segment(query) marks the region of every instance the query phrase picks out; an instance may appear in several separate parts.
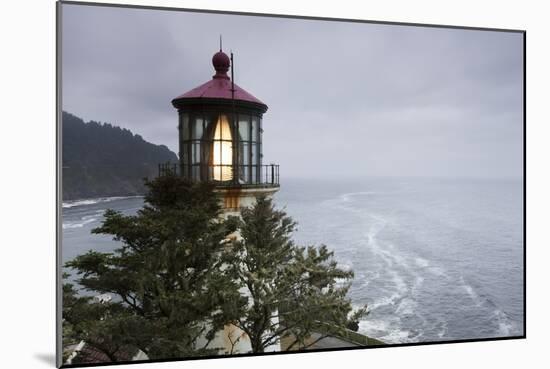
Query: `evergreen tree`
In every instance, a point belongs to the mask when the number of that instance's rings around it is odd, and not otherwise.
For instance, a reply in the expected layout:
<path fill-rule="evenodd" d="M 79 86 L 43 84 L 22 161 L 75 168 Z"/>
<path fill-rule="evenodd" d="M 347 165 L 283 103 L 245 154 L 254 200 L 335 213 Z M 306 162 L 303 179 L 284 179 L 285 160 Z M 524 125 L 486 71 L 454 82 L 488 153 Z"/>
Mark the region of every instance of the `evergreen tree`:
<path fill-rule="evenodd" d="M 288 349 L 305 348 L 331 334 L 338 334 L 354 324 L 367 313 L 365 307 L 354 312 L 350 301 L 346 296 L 351 284 L 353 272 L 340 269 L 333 258 L 333 254 L 323 244 L 319 247 L 297 247 L 290 238 L 297 224 L 282 211 L 274 209 L 271 199 L 261 197 L 253 207 L 242 211 L 242 220 L 238 222 L 241 238 L 236 240 L 225 256 L 228 267 L 225 271 L 231 279 L 238 282 L 241 289 L 245 291 L 246 304 L 238 300 L 235 309 L 239 317 L 233 323 L 250 337 L 253 353 L 264 352 L 265 348 L 283 338 L 291 339 Z M 316 338 L 312 339 L 313 332 Z"/>
<path fill-rule="evenodd" d="M 150 358 L 177 358 L 214 353 L 207 346 L 224 324 L 236 316 L 228 316 L 240 298 L 236 285 L 224 276 L 220 265 L 225 236 L 235 230 L 234 225 L 219 218 L 220 206 L 209 184 L 192 184 L 175 175 L 167 175 L 146 183 L 149 191 L 145 198 L 145 205 L 136 215 L 128 216 L 112 210 L 106 211 L 104 223 L 92 233 L 112 235 L 123 246 L 112 253 L 102 253 L 91 251 L 65 264 L 79 274 L 78 282 L 84 289 L 97 293 L 108 293 L 114 295 L 113 301 L 103 304 L 91 304 L 88 298 L 75 296 L 73 287 L 65 284 L 64 315 L 64 328 L 74 341 L 80 339 L 104 353 L 112 360 L 116 360 L 116 353 L 130 347 L 139 348 Z"/>

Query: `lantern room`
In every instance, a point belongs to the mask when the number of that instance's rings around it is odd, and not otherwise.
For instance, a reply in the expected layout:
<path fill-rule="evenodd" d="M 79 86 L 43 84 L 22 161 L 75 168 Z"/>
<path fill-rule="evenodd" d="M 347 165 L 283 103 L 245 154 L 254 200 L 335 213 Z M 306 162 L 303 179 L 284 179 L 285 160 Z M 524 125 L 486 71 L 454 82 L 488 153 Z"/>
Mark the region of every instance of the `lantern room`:
<path fill-rule="evenodd" d="M 232 188 L 279 187 L 279 169 L 276 164 L 262 165 L 262 123 L 263 115 L 268 109 L 267 105 L 234 83 L 233 79 L 228 76 L 229 68 L 233 77 L 232 59 L 220 49 L 211 59 L 215 72 L 211 80 L 173 99 L 172 104 L 178 110 L 179 120 L 179 169 L 182 176 L 193 181 L 204 181 L 213 182 L 217 187 Z"/>

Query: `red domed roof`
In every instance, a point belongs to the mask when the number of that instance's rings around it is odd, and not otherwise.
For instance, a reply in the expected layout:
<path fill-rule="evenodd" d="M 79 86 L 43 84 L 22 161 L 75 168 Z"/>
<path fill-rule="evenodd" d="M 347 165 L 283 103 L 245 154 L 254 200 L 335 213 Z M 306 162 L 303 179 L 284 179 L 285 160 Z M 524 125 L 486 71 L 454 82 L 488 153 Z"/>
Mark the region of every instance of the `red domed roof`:
<path fill-rule="evenodd" d="M 195 99 L 199 98 L 210 99 L 232 99 L 232 84 L 227 72 L 230 66 L 230 58 L 221 50 L 212 57 L 212 63 L 216 71 L 216 73 L 211 80 L 173 99 L 172 102 L 185 100 L 186 99 Z M 240 87 L 236 84 L 233 84 L 234 90 L 234 100 L 249 102 L 262 105 L 264 109 L 267 109 L 267 105 Z"/>

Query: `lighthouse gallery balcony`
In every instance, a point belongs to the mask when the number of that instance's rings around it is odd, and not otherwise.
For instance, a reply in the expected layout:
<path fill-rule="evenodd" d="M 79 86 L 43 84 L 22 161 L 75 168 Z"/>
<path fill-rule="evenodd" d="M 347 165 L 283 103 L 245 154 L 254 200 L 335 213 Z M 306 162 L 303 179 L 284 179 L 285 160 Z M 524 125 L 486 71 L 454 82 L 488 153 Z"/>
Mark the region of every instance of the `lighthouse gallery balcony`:
<path fill-rule="evenodd" d="M 181 175 L 189 179 L 194 182 L 209 182 L 214 183 L 216 187 L 241 188 L 277 188 L 280 186 L 279 181 L 279 165 L 275 164 L 263 165 L 231 165 L 233 164 L 221 165 L 194 164 L 188 165 L 180 165 L 176 163 L 163 163 L 158 166 L 159 176 L 174 175 Z"/>

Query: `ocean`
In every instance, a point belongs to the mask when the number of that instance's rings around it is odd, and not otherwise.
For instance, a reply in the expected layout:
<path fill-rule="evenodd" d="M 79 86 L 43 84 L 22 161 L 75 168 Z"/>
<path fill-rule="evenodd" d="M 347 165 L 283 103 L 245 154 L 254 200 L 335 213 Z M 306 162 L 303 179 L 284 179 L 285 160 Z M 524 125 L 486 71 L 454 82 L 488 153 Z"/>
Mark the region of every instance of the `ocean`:
<path fill-rule="evenodd" d="M 370 314 L 359 323 L 359 331 L 389 343 L 408 343 L 515 336 L 523 335 L 523 205 L 523 184 L 521 179 L 379 178 L 326 180 L 283 179 L 280 190 L 275 196 L 275 204 L 299 223 L 293 239 L 300 245 L 328 245 L 341 267 L 353 269 L 355 276 L 349 296 L 356 307 L 367 304 Z M 63 262 L 89 250 L 108 252 L 119 246 L 108 236 L 90 234 L 91 229 L 99 225 L 104 211 L 109 208 L 131 215 L 143 206 L 142 197 L 118 197 L 71 201 L 63 204 Z"/>

